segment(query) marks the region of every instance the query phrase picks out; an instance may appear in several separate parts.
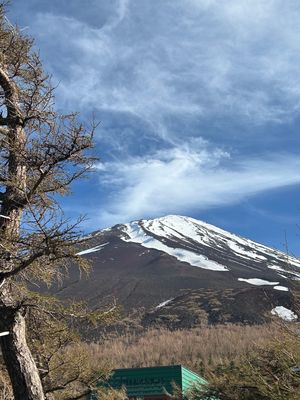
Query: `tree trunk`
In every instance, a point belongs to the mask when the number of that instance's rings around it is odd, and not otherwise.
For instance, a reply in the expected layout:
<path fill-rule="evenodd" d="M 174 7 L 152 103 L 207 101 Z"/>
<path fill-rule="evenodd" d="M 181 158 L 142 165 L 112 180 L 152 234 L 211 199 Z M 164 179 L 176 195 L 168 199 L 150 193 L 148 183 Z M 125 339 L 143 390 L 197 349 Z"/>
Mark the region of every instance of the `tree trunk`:
<path fill-rule="evenodd" d="M 0 338 L 2 352 L 5 363 L 12 383 L 15 400 L 43 400 L 45 399 L 41 382 L 37 368 L 26 341 L 25 319 L 20 310 L 5 310 L 1 309 L 1 327 L 9 331 L 9 335 Z"/>
<path fill-rule="evenodd" d="M 26 341 L 26 328 L 25 323 L 24 310 L 17 299 L 16 287 L 13 289 L 9 278 L 1 281 L 0 298 L 0 325 L 1 331 L 9 331 L 9 335 L 0 337 L 0 341 L 3 358 L 11 381 L 15 400 L 45 400 L 40 377 L 36 365 Z M 8 186 L 5 194 L 5 198 L 1 206 L 1 213 L 9 218 L 3 219 L 0 224 L 1 232 L 4 238 L 13 241 L 18 239 L 22 214 L 23 210 L 22 205 L 22 199 L 24 195 L 26 187 L 26 168 L 19 158 L 24 148 L 26 138 L 22 128 L 16 127 L 11 133 L 11 139 L 13 151 L 11 151 L 9 159 L 9 175 L 14 183 L 12 186 Z M 0 265 L 3 272 L 10 271 L 13 269 L 13 262 L 9 253 L 1 259 Z"/>
<path fill-rule="evenodd" d="M 8 278 L 0 283 L 0 325 L 1 331 L 10 331 L 9 335 L 0 337 L 0 341 L 3 358 L 11 381 L 15 400 L 45 400 L 44 394 L 40 377 L 36 365 L 26 341 L 26 329 L 24 311 L 15 299 L 19 296 L 14 292 Z M 13 185 L 7 186 L 3 201 L 1 205 L 1 214 L 8 218 L 0 218 L 0 229 L 1 233 L 5 239 L 13 241 L 18 239 L 23 210 L 22 201 L 25 195 L 27 179 L 26 172 L 26 167 L 21 157 L 25 150 L 26 136 L 22 127 L 18 125 L 10 128 L 9 138 L 11 146 L 11 150 L 9 156 L 8 175 Z M 9 271 L 13 269 L 11 258 L 8 254 L 0 260 L 0 268 L 1 272 Z"/>

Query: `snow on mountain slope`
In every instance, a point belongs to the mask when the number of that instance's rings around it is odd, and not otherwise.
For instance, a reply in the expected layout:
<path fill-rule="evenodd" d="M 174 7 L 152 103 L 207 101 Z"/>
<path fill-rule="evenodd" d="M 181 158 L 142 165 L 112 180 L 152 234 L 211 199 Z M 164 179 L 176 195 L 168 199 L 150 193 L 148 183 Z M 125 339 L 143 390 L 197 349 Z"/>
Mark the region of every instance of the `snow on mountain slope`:
<path fill-rule="evenodd" d="M 238 278 L 239 281 L 243 281 L 253 285 L 259 286 L 266 285 L 270 285 L 272 286 L 277 285 L 280 283 L 278 282 L 270 282 L 262 279 L 250 278 L 251 279 Z"/>
<path fill-rule="evenodd" d="M 121 226 L 121 239 L 128 242 L 138 243 L 147 248 L 159 250 L 181 261 L 197 267 L 209 270 L 227 272 L 231 270 L 230 264 L 234 263 L 236 259 L 242 260 L 248 268 L 260 271 L 269 269 L 276 273 L 280 278 L 289 278 L 295 280 L 300 280 L 300 261 L 294 257 L 288 256 L 284 253 L 225 231 L 212 225 L 206 223 L 192 218 L 174 215 L 168 216 L 151 220 L 145 220 L 135 221 Z M 276 286 L 279 282 L 270 282 L 266 280 L 263 282 L 259 276 L 253 276 L 248 282 L 246 278 L 241 276 L 237 279 L 256 285 L 261 284 Z"/>
<path fill-rule="evenodd" d="M 145 247 L 159 250 L 164 252 L 176 258 L 180 261 L 186 262 L 193 266 L 216 271 L 228 271 L 227 267 L 226 267 L 215 262 L 200 254 L 196 254 L 195 252 L 187 250 L 180 248 L 176 248 L 170 247 L 159 240 L 147 234 L 139 224 L 138 222 L 133 222 L 126 225 L 126 234 L 130 237 L 128 238 L 123 237 L 123 240 L 138 243 Z"/>
<path fill-rule="evenodd" d="M 286 321 L 293 321 L 298 319 L 298 317 L 294 312 L 290 310 L 285 307 L 281 306 L 278 306 L 271 310 L 271 314 L 274 315 L 276 315 L 282 319 Z"/>
<path fill-rule="evenodd" d="M 103 247 L 104 247 L 110 243 L 108 242 L 105 243 L 98 246 L 92 247 L 94 248 L 89 248 L 89 249 L 78 252 L 77 255 L 83 255 L 99 251 L 103 249 Z"/>
<path fill-rule="evenodd" d="M 214 226 L 192 218 L 174 215 L 164 217 L 151 220 L 141 220 L 141 226 L 156 235 L 168 238 L 173 236 L 188 241 L 192 240 L 194 241 L 208 246 L 216 244 L 216 239 L 228 245 L 231 249 L 242 257 L 267 260 L 267 255 L 273 255 L 275 251 L 277 255 L 281 260 L 286 260 L 288 255 L 247 239 L 245 239 Z M 289 261 L 299 266 L 300 268 L 300 262 L 297 258 L 290 257 Z M 248 247 L 252 249 L 249 251 L 244 249 Z"/>

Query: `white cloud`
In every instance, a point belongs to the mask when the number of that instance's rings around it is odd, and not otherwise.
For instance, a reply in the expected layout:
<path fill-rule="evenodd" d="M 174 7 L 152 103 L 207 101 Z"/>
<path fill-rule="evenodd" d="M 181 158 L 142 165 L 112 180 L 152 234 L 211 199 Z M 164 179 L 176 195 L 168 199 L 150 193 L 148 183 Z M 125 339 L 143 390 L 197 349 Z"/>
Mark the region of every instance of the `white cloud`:
<path fill-rule="evenodd" d="M 280 188 L 289 185 L 300 183 L 300 157 L 288 157 L 284 155 L 272 156 L 264 160 L 255 159 L 234 161 L 229 160 L 229 155 L 219 150 L 212 151 L 202 142 L 202 150 L 198 142 L 198 149 L 193 150 L 189 146 L 159 151 L 152 155 L 144 158 L 139 157 L 127 159 L 126 161 L 109 163 L 100 165 L 100 180 L 102 185 L 108 184 L 113 194 L 105 210 L 98 215 L 100 225 L 110 225 L 115 223 L 126 222 L 135 219 L 171 213 L 184 214 L 207 209 L 216 206 L 220 206 L 237 203 L 247 197 L 272 189 Z"/>
<path fill-rule="evenodd" d="M 40 38 L 46 32 L 47 40 L 57 44 L 58 56 L 68 72 L 68 78 L 62 81 L 59 88 L 60 98 L 83 108 L 91 105 L 100 110 L 110 110 L 133 113 L 149 121 L 162 121 L 165 116 L 182 113 L 188 116 L 229 115 L 251 119 L 251 123 L 259 123 L 267 121 L 283 121 L 292 117 L 299 112 L 300 100 L 300 76 L 298 71 L 300 62 L 300 5 L 298 1 L 272 0 L 230 0 L 226 1 L 192 0 L 153 1 L 143 0 L 121 0 L 115 14 L 102 28 L 97 29 L 75 19 L 41 13 L 33 23 L 32 28 Z"/>

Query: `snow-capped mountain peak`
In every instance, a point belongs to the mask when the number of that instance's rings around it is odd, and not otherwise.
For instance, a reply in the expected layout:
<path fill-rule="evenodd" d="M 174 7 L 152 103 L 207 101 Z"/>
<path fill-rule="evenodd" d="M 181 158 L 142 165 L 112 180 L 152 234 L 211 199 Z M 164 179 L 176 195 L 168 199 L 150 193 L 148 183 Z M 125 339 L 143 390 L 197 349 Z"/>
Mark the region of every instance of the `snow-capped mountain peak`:
<path fill-rule="evenodd" d="M 288 256 L 284 253 L 271 248 L 233 234 L 209 224 L 189 217 L 174 215 L 169 215 L 164 217 L 148 220 L 133 221 L 133 222 L 123 225 L 121 229 L 122 233 L 120 237 L 124 241 L 137 243 L 147 248 L 161 251 L 173 257 L 182 262 L 205 269 L 226 272 L 234 269 L 234 260 L 238 258 L 245 264 L 245 273 L 249 269 L 255 269 L 260 272 L 267 269 L 272 270 L 282 278 L 300 279 L 300 261 L 294 257 Z M 253 277 L 257 282 L 262 281 L 259 277 Z M 238 278 L 247 282 L 247 279 L 242 277 Z"/>
<path fill-rule="evenodd" d="M 63 297 L 77 297 L 86 299 L 94 307 L 98 306 L 99 299 L 116 299 L 127 311 L 141 307 L 156 310 L 149 316 L 151 320 L 165 312 L 165 318 L 171 314 L 178 319 L 179 313 L 184 319 L 191 301 L 207 313 L 209 320 L 218 323 L 225 321 L 230 322 L 243 321 L 257 323 L 264 321 L 267 314 L 270 318 L 273 307 L 283 307 L 294 312 L 294 293 L 299 292 L 300 268 L 300 261 L 279 251 L 233 234 L 209 224 L 192 218 L 175 215 L 169 215 L 164 217 L 149 220 L 143 219 L 96 232 L 88 236 L 85 246 L 79 249 L 78 255 L 89 259 L 92 265 L 92 271 L 88 280 L 80 280 L 75 269 L 71 275 L 69 281 L 59 293 Z M 180 314 L 183 303 L 186 303 L 185 312 Z M 179 322 L 179 327 L 185 326 L 186 322 Z"/>

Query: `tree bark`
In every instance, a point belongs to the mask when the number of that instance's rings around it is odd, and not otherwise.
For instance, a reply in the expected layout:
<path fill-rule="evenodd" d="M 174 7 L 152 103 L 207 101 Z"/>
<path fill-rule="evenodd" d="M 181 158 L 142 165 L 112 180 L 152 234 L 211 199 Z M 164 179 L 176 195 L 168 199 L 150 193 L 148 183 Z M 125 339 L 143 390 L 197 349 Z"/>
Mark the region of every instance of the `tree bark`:
<path fill-rule="evenodd" d="M 21 310 L 16 310 L 8 308 L 1 310 L 1 328 L 10 331 L 9 335 L 0 338 L 2 353 L 11 381 L 15 400 L 44 400 L 45 398 L 40 378 L 37 367 L 26 342 L 25 318 Z"/>
<path fill-rule="evenodd" d="M 0 328 L 4 331 L 9 331 L 10 335 L 0 337 L 1 348 L 5 364 L 12 384 L 15 400 L 45 400 L 42 384 L 36 365 L 26 341 L 25 312 L 15 299 L 17 297 L 12 288 L 10 279 L 4 279 L 0 284 Z M 8 218 L 1 218 L 0 225 L 0 231 L 5 239 L 16 240 L 19 236 L 20 226 L 23 210 L 23 206 L 22 202 L 26 189 L 27 178 L 26 173 L 26 166 L 22 161 L 21 156 L 25 149 L 26 137 L 23 127 L 18 124 L 10 127 L 9 134 L 9 138 L 11 145 L 11 150 L 9 156 L 8 174 L 14 185 L 7 187 L 1 207 L 1 214 Z M 0 268 L 1 272 L 11 271 L 14 267 L 9 254 L 0 260 Z"/>

